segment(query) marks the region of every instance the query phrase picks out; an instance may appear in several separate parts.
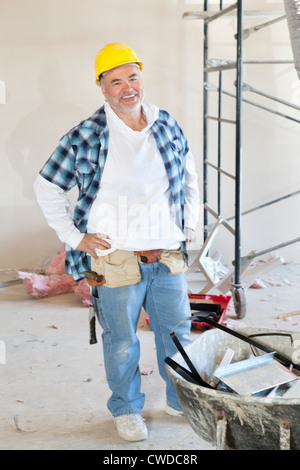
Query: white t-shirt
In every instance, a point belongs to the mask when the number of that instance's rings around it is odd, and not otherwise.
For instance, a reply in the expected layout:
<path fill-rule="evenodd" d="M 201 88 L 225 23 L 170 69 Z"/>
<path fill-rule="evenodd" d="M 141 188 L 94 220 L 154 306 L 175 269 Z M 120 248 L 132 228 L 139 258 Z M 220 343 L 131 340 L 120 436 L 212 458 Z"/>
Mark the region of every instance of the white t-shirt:
<path fill-rule="evenodd" d="M 178 248 L 184 236 L 180 228 L 176 226 L 171 213 L 169 201 L 170 197 L 169 183 L 163 160 L 150 129 L 158 114 L 158 109 L 155 105 L 144 103 L 143 110 L 147 120 L 147 126 L 141 131 L 134 131 L 123 122 L 114 112 L 107 102 L 105 108 L 109 133 L 109 142 L 107 159 L 104 168 L 99 191 L 90 212 L 87 228 L 88 233 L 100 233 L 109 235 L 112 250 L 95 251 L 98 255 L 107 254 L 115 249 L 134 250 L 146 250 L 159 248 L 172 249 Z"/>

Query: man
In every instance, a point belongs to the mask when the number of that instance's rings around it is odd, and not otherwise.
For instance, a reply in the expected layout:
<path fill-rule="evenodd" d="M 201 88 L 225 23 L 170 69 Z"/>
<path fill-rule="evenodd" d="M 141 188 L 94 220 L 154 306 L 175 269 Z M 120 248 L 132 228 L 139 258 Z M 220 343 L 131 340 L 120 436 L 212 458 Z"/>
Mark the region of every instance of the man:
<path fill-rule="evenodd" d="M 140 347 L 136 332 L 142 306 L 146 310 L 155 338 L 159 371 L 166 383 L 166 412 L 173 415 L 182 414 L 174 386 L 166 372 L 164 359 L 176 352 L 169 332 L 179 323 L 176 334 L 184 347 L 190 340 L 190 323 L 183 320 L 190 315 L 185 274 L 187 263 L 186 242 L 191 240 L 197 221 L 199 203 L 197 181 L 193 158 L 185 138 L 175 119 L 166 112 L 143 100 L 144 92 L 141 72 L 144 66 L 131 48 L 121 43 L 113 43 L 105 46 L 98 54 L 95 61 L 96 81 L 105 97 L 105 104 L 90 117 L 71 130 L 62 138 L 58 147 L 43 167 L 35 183 L 37 199 L 48 222 L 67 247 L 66 272 L 71 273 L 76 280 L 86 276 L 96 275 L 98 286 L 93 288 L 93 299 L 98 319 L 101 326 L 104 357 L 107 379 L 112 394 L 108 401 L 108 408 L 113 416 L 119 435 L 130 442 L 147 438 L 147 427 L 141 415 L 145 397 L 141 390 L 139 367 Z M 79 189 L 78 200 L 72 217 L 66 194 L 76 184 Z"/>

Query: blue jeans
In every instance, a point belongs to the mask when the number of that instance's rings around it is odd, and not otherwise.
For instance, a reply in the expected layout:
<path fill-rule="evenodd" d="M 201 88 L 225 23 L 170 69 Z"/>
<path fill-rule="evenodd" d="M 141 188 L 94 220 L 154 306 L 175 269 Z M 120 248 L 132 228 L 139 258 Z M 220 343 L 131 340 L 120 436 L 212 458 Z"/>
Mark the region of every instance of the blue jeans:
<path fill-rule="evenodd" d="M 169 406 L 178 410 L 181 409 L 173 382 L 166 373 L 164 360 L 166 356 L 171 356 L 178 351 L 170 336 L 172 329 L 184 319 L 190 315 L 190 309 L 185 274 L 169 275 L 169 269 L 158 261 L 148 265 L 140 264 L 142 278 L 138 284 L 113 288 L 102 286 L 97 287 L 94 303 L 98 319 L 102 329 L 102 340 L 107 381 L 112 393 L 108 401 L 108 408 L 114 417 L 126 414 L 141 414 L 145 399 L 145 395 L 141 391 L 141 381 L 139 368 L 140 346 L 136 331 L 141 309 L 143 307 L 148 315 L 151 328 L 154 333 L 158 365 L 160 374 L 166 383 L 166 400 Z M 185 321 L 178 326 L 175 331 L 176 335 L 183 346 L 187 345 L 190 341 L 190 321 Z"/>

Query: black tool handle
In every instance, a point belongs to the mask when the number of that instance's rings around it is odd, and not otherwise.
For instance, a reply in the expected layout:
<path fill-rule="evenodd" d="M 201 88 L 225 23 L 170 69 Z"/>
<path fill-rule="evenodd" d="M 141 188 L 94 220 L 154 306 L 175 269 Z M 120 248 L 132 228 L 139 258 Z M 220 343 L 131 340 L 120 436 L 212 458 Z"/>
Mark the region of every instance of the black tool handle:
<path fill-rule="evenodd" d="M 172 358 L 168 357 L 166 357 L 165 360 L 166 364 L 167 364 L 180 375 L 186 380 L 191 382 L 197 385 L 200 385 L 191 372 L 179 364 L 175 362 Z"/>
<path fill-rule="evenodd" d="M 180 352 L 186 363 L 189 367 L 192 373 L 192 375 L 195 381 L 200 385 L 205 387 L 212 388 L 209 384 L 205 382 L 199 374 L 197 370 L 188 356 L 174 332 L 173 330 L 170 335 L 178 350 Z"/>
<path fill-rule="evenodd" d="M 94 315 L 90 320 L 90 344 L 95 344 L 97 343 L 96 330 L 96 318 Z"/>

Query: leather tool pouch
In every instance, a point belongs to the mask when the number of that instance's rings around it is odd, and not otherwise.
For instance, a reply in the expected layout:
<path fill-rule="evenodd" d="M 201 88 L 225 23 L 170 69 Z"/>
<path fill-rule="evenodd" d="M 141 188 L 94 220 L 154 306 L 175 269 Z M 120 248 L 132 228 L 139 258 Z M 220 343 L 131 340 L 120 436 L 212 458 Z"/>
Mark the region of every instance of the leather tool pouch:
<path fill-rule="evenodd" d="M 105 277 L 106 282 L 105 287 L 117 287 L 139 283 L 141 276 L 137 256 L 133 252 L 124 250 L 117 250 L 109 254 L 98 258 L 97 259 L 91 258 L 91 266 L 92 270 Z"/>
<path fill-rule="evenodd" d="M 183 250 L 180 249 L 176 250 L 162 250 L 160 255 L 159 258 L 159 262 L 165 265 L 169 268 L 170 272 L 170 275 L 174 275 L 182 273 L 187 271 L 188 267 L 183 255 L 182 251 Z"/>

